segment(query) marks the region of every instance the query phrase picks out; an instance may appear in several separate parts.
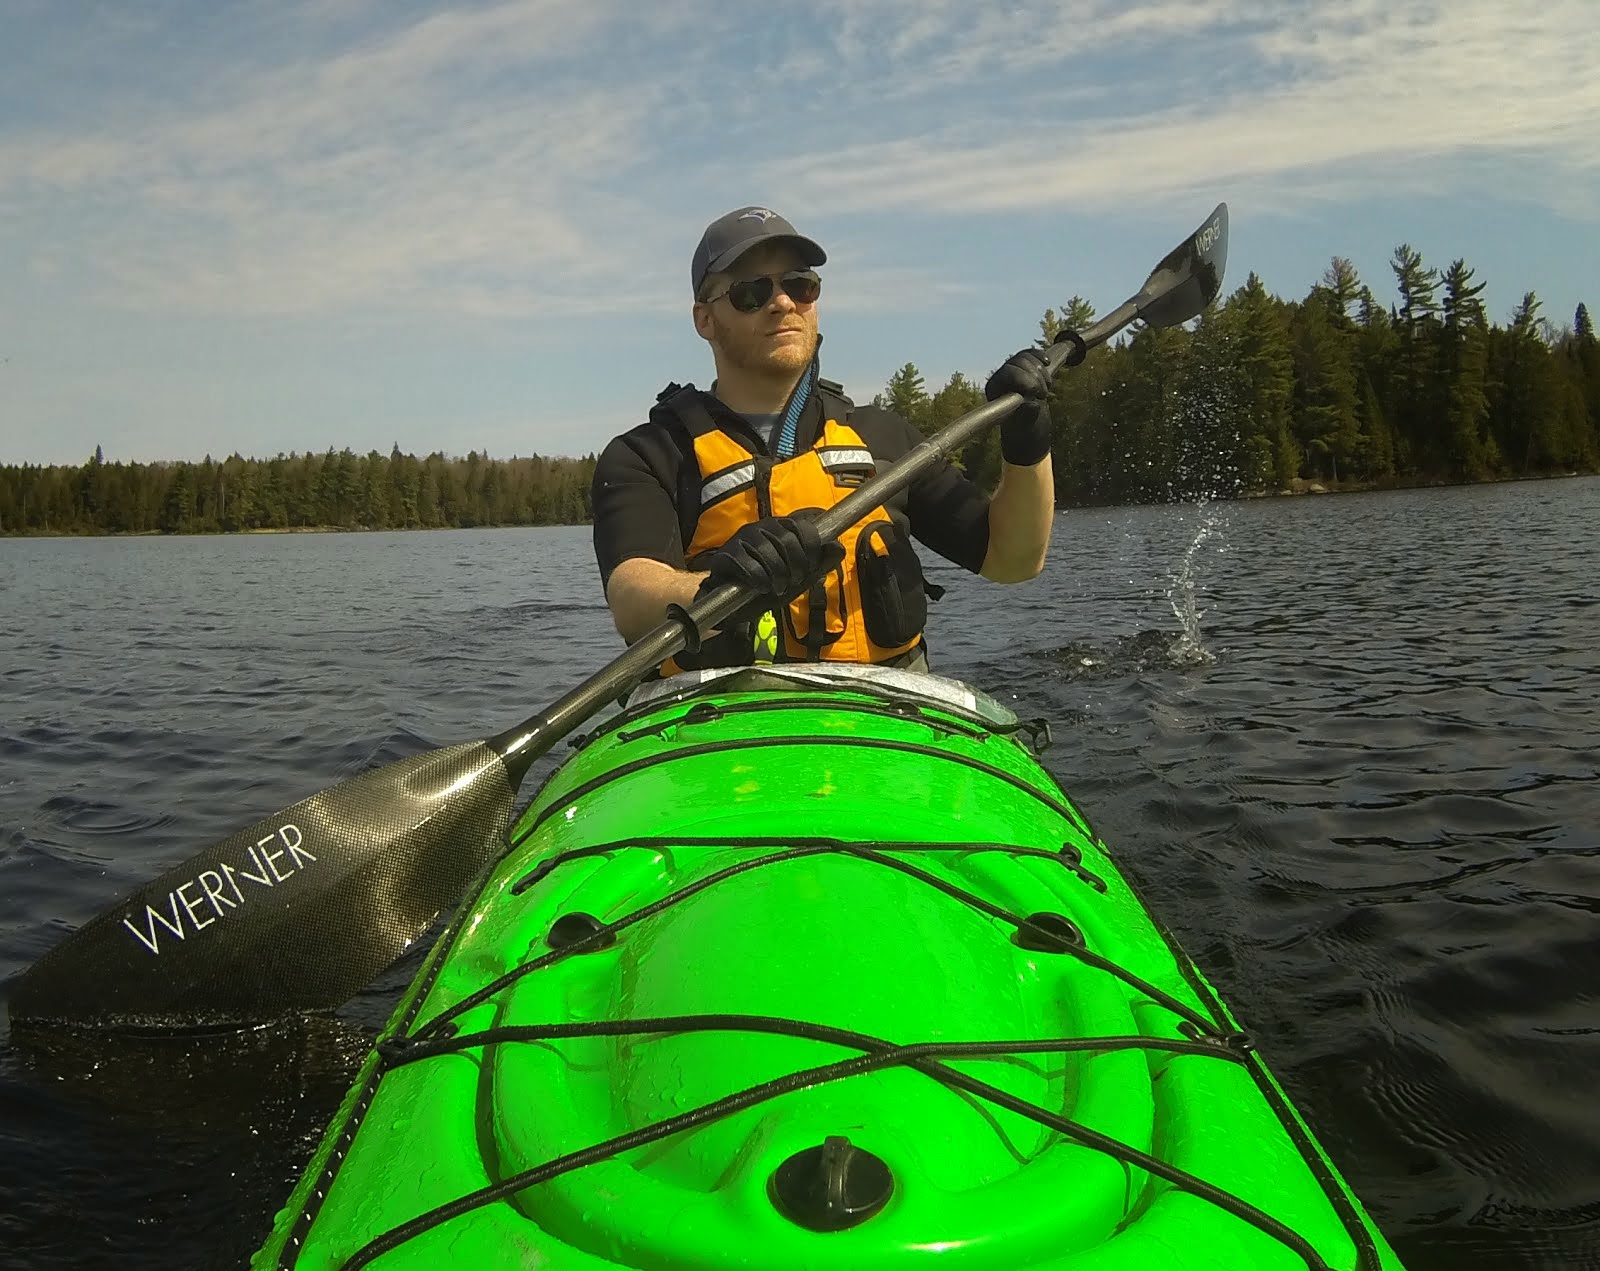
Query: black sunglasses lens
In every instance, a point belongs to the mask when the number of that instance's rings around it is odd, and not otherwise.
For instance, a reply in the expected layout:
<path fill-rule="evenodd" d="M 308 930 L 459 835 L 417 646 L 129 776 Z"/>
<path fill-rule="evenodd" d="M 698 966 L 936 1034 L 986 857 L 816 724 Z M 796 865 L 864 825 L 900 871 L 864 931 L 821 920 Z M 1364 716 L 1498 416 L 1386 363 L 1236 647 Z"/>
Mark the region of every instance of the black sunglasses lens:
<path fill-rule="evenodd" d="M 728 288 L 727 295 L 730 303 L 735 310 L 745 313 L 754 312 L 764 306 L 771 298 L 773 291 L 773 280 L 769 277 L 758 278 L 734 283 Z"/>
<path fill-rule="evenodd" d="M 774 280 L 767 275 L 759 278 L 736 282 L 729 287 L 726 294 L 733 309 L 743 313 L 752 313 L 765 306 L 773 296 Z M 815 303 L 820 294 L 821 279 L 813 271 L 786 273 L 779 284 L 788 296 L 797 304 Z"/>
<path fill-rule="evenodd" d="M 798 304 L 807 304 L 815 302 L 820 294 L 821 281 L 819 276 L 810 272 L 786 274 L 782 280 L 783 290 Z"/>

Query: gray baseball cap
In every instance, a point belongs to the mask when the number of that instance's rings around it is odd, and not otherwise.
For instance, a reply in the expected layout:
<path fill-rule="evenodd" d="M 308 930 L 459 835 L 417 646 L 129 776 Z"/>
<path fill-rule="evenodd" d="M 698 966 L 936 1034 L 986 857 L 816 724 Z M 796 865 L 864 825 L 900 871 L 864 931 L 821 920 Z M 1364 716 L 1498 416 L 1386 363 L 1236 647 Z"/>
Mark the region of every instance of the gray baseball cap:
<path fill-rule="evenodd" d="M 788 241 L 799 249 L 807 266 L 817 266 L 826 263 L 826 254 L 816 242 L 799 234 L 788 221 L 769 208 L 748 205 L 728 213 L 714 221 L 707 227 L 694 253 L 692 268 L 692 292 L 697 298 L 707 274 L 725 270 L 747 251 L 758 245 L 775 241 Z"/>

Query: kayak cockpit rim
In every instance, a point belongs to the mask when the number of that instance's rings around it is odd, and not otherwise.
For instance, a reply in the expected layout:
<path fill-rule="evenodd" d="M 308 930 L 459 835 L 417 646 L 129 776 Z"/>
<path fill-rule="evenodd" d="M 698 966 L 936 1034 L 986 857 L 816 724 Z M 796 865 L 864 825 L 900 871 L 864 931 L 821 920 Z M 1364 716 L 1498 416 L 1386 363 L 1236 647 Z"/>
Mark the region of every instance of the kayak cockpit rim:
<path fill-rule="evenodd" d="M 567 741 L 571 748 L 580 749 L 596 737 L 670 706 L 713 694 L 791 690 L 807 694 L 820 691 L 849 692 L 900 705 L 939 710 L 987 731 L 1006 734 L 1024 730 L 1044 732 L 1043 721 L 1019 721 L 1017 714 L 986 693 L 962 681 L 932 674 L 871 665 L 823 663 L 785 663 L 754 666 L 707 668 L 644 683 L 618 702 L 621 710 Z"/>

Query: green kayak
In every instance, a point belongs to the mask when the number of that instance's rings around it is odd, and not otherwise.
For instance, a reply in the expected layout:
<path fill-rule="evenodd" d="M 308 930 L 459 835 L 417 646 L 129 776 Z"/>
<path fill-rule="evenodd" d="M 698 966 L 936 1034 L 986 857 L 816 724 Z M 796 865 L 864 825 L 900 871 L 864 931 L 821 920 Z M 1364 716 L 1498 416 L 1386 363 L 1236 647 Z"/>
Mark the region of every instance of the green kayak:
<path fill-rule="evenodd" d="M 1035 760 L 1048 732 L 956 681 L 864 667 L 784 667 L 683 675 L 649 686 L 575 747 L 518 820 L 504 854 L 450 923 L 380 1037 L 253 1268 L 331 1268 L 800 1269 L 1139 1271 L 1399 1268 L 1399 1262 L 1219 998 L 1131 890 L 1088 823 Z"/>

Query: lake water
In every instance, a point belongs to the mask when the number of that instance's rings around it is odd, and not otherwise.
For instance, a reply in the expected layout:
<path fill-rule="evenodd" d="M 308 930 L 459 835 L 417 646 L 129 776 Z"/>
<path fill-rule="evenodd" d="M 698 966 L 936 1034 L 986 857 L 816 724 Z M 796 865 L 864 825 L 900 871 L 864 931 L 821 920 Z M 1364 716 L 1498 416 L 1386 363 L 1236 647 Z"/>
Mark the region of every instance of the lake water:
<path fill-rule="evenodd" d="M 1600 479 L 1061 515 L 1046 575 L 1004 590 L 947 567 L 930 572 L 950 589 L 929 626 L 935 664 L 1056 726 L 1046 763 L 1086 811 L 1158 912 L 1223 992 L 1413 1271 L 1600 1267 L 1600 602 Z M 0 990 L 46 948 L 133 886 L 259 817 L 368 766 L 512 725 L 590 674 L 620 648 L 601 602 L 585 528 L 395 534 L 0 541 Z M 331 1021 L 232 1042 L 94 1040 L 69 1047 L 9 1033 L 0 1044 L 0 1268 L 236 1268 L 261 1240 L 342 1093 L 368 1036 L 411 973 L 402 965 Z"/>

